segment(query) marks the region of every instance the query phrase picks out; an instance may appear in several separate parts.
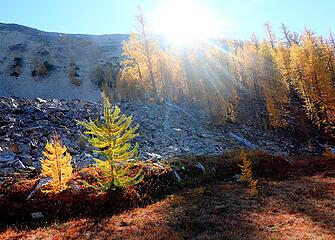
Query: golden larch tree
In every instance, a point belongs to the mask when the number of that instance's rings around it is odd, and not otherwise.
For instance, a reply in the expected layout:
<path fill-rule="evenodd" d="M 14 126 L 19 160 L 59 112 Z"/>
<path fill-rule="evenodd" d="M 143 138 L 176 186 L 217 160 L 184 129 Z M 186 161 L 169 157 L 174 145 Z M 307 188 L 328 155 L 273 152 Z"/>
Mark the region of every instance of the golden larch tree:
<path fill-rule="evenodd" d="M 115 106 L 113 112 L 108 97 L 104 96 L 103 118 L 99 119 L 81 122 L 77 122 L 86 129 L 84 137 L 92 146 L 96 148 L 95 152 L 99 153 L 104 159 L 95 159 L 97 168 L 101 171 L 103 176 L 98 182 L 100 189 L 104 190 L 108 190 L 114 187 L 119 188 L 125 187 L 137 184 L 141 180 L 140 171 L 134 176 L 129 175 L 135 162 L 134 159 L 138 157 L 138 142 L 134 145 L 130 142 L 138 135 L 137 131 L 139 124 L 131 128 L 132 120 L 132 116 L 127 117 L 124 114 L 120 115 L 121 111 L 119 107 Z"/>
<path fill-rule="evenodd" d="M 41 160 L 42 169 L 41 170 L 43 176 L 51 178 L 51 181 L 46 187 L 43 191 L 46 192 L 58 193 L 68 188 L 68 183 L 72 176 L 73 169 L 71 163 L 72 157 L 67 151 L 66 146 L 62 145 L 60 138 L 56 136 L 51 137 L 51 142 L 46 144 L 45 150 L 43 154 L 45 158 Z"/>

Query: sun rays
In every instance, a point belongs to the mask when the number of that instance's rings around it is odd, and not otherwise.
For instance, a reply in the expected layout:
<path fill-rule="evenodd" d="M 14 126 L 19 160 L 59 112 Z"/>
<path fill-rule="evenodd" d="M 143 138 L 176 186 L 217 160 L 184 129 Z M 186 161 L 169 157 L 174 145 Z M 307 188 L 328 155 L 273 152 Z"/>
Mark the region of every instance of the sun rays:
<path fill-rule="evenodd" d="M 216 36 L 219 32 L 219 27 L 217 19 L 213 15 L 213 13 L 200 4 L 195 1 L 188 0 L 182 1 L 173 0 L 163 2 L 153 13 L 151 16 L 151 20 L 154 32 L 167 38 L 170 43 L 177 45 L 185 45 L 189 44 Z"/>

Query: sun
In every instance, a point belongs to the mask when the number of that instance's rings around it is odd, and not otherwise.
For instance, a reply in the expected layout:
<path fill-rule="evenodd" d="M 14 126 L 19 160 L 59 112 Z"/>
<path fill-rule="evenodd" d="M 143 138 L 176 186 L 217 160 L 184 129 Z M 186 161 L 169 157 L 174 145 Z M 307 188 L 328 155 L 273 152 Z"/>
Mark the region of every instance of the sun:
<path fill-rule="evenodd" d="M 161 35 L 164 35 L 168 41 L 176 45 L 184 45 L 207 39 L 213 37 L 218 34 L 217 22 L 210 11 L 200 4 L 195 1 L 189 0 L 172 0 L 168 1 L 164 1 L 154 12 L 151 19 L 154 32 Z"/>

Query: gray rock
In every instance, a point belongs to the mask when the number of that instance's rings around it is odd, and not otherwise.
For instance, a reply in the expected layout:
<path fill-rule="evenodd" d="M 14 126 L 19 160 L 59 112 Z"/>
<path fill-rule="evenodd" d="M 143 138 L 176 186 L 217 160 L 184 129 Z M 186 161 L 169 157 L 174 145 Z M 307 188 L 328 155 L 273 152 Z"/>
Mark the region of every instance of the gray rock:
<path fill-rule="evenodd" d="M 0 154 L 0 163 L 3 162 L 1 163 L 7 162 L 11 162 L 15 160 L 16 155 L 14 153 L 8 152 L 3 152 L 1 153 Z"/>
<path fill-rule="evenodd" d="M 176 170 L 173 170 L 173 173 L 177 181 L 177 182 L 181 182 L 182 180 L 180 176 Z"/>
<path fill-rule="evenodd" d="M 42 99 L 40 98 L 36 98 L 36 100 L 40 103 L 47 103 L 47 100 Z"/>
<path fill-rule="evenodd" d="M 198 167 L 204 174 L 206 172 L 205 167 L 199 162 L 197 162 L 195 166 Z"/>
<path fill-rule="evenodd" d="M 69 185 L 70 189 L 73 194 L 78 194 L 80 191 L 80 187 L 76 182 L 72 181 L 69 183 Z"/>
<path fill-rule="evenodd" d="M 31 213 L 32 220 L 33 218 L 35 220 L 44 218 L 44 216 L 42 212 L 35 212 Z"/>
<path fill-rule="evenodd" d="M 240 182 L 242 182 L 241 177 L 243 175 L 239 174 L 235 174 L 234 177 L 235 181 Z"/>
<path fill-rule="evenodd" d="M 24 142 L 20 142 L 16 145 L 18 145 L 19 152 L 25 154 L 30 154 L 31 148 L 31 144 L 29 140 L 28 142 L 22 143 Z"/>
<path fill-rule="evenodd" d="M 155 153 L 151 153 L 147 152 L 145 153 L 149 156 L 150 160 L 157 159 L 158 160 L 164 158 L 160 155 Z"/>
<path fill-rule="evenodd" d="M 14 163 L 11 165 L 16 169 L 25 169 L 26 168 L 25 164 L 22 163 L 24 162 L 20 161 L 22 160 L 16 159 Z"/>
<path fill-rule="evenodd" d="M 94 159 L 95 157 L 90 154 L 87 153 L 83 153 L 78 156 L 73 156 L 73 158 L 72 159 L 75 166 L 80 168 L 81 167 L 89 166 L 90 165 L 95 163 Z"/>
<path fill-rule="evenodd" d="M 290 152 L 295 146 L 289 138 L 279 138 L 273 133 L 264 133 L 251 126 L 229 125 L 222 127 L 207 126 L 200 121 L 200 113 L 193 109 L 183 108 L 174 104 L 160 105 L 142 103 L 129 102 L 120 104 L 122 111 L 128 115 L 133 114 L 134 124 L 139 123 L 139 136 L 135 139 L 140 145 L 140 159 L 161 158 L 172 157 L 178 155 L 209 155 L 222 154 L 226 148 L 236 148 L 242 145 L 252 148 L 261 148 L 273 152 Z M 15 167 L 20 168 L 19 164 L 14 160 L 19 160 L 26 166 L 40 167 L 39 160 L 42 156 L 42 152 L 52 132 L 56 131 L 61 135 L 64 144 L 68 147 L 68 151 L 73 155 L 73 162 L 75 166 L 81 167 L 93 164 L 98 155 L 92 152 L 93 148 L 80 136 L 83 131 L 83 127 L 76 124 L 76 120 L 95 119 L 101 110 L 101 104 L 78 100 L 43 100 L 37 99 L 31 100 L 25 99 L 0 97 L 0 169 L 14 168 L 11 164 L 15 162 Z M 16 155 L 9 150 L 12 143 L 16 145 L 15 149 Z"/>
<path fill-rule="evenodd" d="M 35 188 L 28 196 L 26 200 L 30 200 L 36 192 L 40 190 L 43 186 L 47 185 L 52 179 L 48 177 L 46 178 L 41 178 Z"/>
<path fill-rule="evenodd" d="M 231 132 L 230 131 L 229 135 L 236 140 L 245 146 L 252 149 L 259 149 L 259 147 L 258 147 L 254 144 L 250 142 L 250 141 L 239 136 Z"/>
<path fill-rule="evenodd" d="M 34 160 L 30 154 L 21 154 L 23 155 L 19 155 L 18 157 L 22 163 L 26 166 L 29 165 L 27 166 L 31 166 L 33 162 L 33 160 Z"/>

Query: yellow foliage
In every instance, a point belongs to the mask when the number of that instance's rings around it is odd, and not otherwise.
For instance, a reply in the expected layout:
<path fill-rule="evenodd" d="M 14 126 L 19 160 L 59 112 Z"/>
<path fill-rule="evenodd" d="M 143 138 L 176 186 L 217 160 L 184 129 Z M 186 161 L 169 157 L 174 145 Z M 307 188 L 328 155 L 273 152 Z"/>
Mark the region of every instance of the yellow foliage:
<path fill-rule="evenodd" d="M 48 186 L 48 190 L 43 190 L 44 192 L 48 192 L 57 193 L 62 191 L 68 188 L 68 183 L 72 176 L 73 169 L 71 163 L 71 159 L 72 159 L 71 155 L 67 151 L 66 146 L 62 146 L 60 140 L 53 140 L 52 143 L 47 143 L 43 154 L 45 157 L 45 159 L 41 160 L 42 168 L 42 173 L 45 177 L 49 177 L 52 179 Z"/>
<path fill-rule="evenodd" d="M 242 165 L 239 165 L 240 169 L 241 167 L 241 172 L 242 174 L 240 178 L 243 181 L 248 183 L 250 187 L 250 192 L 251 196 L 255 196 L 258 195 L 257 185 L 259 180 L 253 179 L 252 166 L 252 164 L 250 160 L 247 158 L 246 153 L 242 150 L 240 153 L 240 158 L 242 161 Z"/>
<path fill-rule="evenodd" d="M 335 161 L 335 155 L 331 149 L 330 147 L 326 147 L 323 153 L 323 156 L 330 159 L 334 159 Z"/>
<path fill-rule="evenodd" d="M 240 169 L 241 167 L 241 172 L 242 174 L 240 178 L 242 181 L 251 182 L 252 178 L 252 175 L 251 162 L 247 157 L 245 152 L 242 150 L 240 153 L 240 158 L 242 161 L 242 165 L 239 165 Z"/>
<path fill-rule="evenodd" d="M 148 94 L 154 96 L 154 101 L 159 102 L 159 95 L 163 94 L 163 88 L 162 90 L 163 81 L 160 75 L 160 60 L 163 60 L 162 50 L 159 44 L 159 42 L 154 36 L 150 36 L 141 34 L 131 34 L 128 41 L 123 43 L 122 50 L 123 48 L 123 54 L 122 54 L 124 58 L 121 63 L 124 67 L 124 72 L 123 70 L 124 77 L 120 80 L 124 81 L 128 81 L 128 85 L 132 85 L 136 88 L 141 88 L 146 90 Z"/>
<path fill-rule="evenodd" d="M 107 190 L 113 187 L 124 187 L 137 184 L 142 179 L 138 173 L 135 177 L 130 177 L 131 169 L 135 162 L 130 160 L 132 160 L 138 156 L 138 142 L 134 146 L 129 142 L 139 134 L 135 133 L 139 126 L 131 127 L 132 117 L 126 117 L 124 114 L 120 115 L 121 111 L 119 107 L 115 105 L 113 113 L 112 111 L 108 97 L 104 94 L 104 107 L 103 112 L 104 120 L 95 119 L 95 121 L 83 122 L 78 123 L 86 128 L 86 129 L 84 138 L 93 146 L 97 149 L 96 152 L 103 156 L 105 160 L 96 159 L 96 165 L 102 172 L 104 176 L 108 181 L 103 180 L 100 182 L 102 190 Z"/>
<path fill-rule="evenodd" d="M 257 196 L 258 194 L 257 183 L 258 185 L 258 180 L 251 180 L 250 185 L 250 192 L 251 196 Z"/>
<path fill-rule="evenodd" d="M 301 41 L 302 41 L 301 45 L 294 44 L 291 48 L 291 62 L 292 82 L 296 90 L 304 101 L 304 108 L 307 115 L 319 129 L 324 133 L 331 136 L 335 132 L 331 128 L 335 119 L 334 110 L 335 92 L 333 83 L 334 79 L 334 66 L 331 60 L 334 58 L 334 52 L 331 46 L 327 45 L 323 40 L 317 37 L 310 30 L 305 30 L 305 32 L 302 36 Z"/>
<path fill-rule="evenodd" d="M 238 120 L 247 121 L 251 118 L 263 129 L 288 127 L 290 120 L 296 113 L 297 106 L 303 109 L 307 116 L 324 135 L 334 139 L 335 133 L 334 125 L 335 119 L 335 92 L 334 88 L 335 70 L 335 62 L 334 39 L 329 41 L 306 30 L 301 36 L 295 33 L 290 33 L 283 25 L 286 41 L 275 39 L 270 23 L 266 24 L 267 39 L 260 42 L 255 37 L 248 41 L 240 41 L 236 40 L 224 41 L 217 40 L 209 44 L 198 43 L 182 48 L 175 48 L 168 45 L 161 46 L 160 41 L 147 30 L 141 11 L 137 19 L 137 33 L 130 36 L 128 41 L 123 42 L 123 55 L 121 76 L 118 82 L 118 92 L 122 99 L 130 100 L 161 101 L 187 103 L 195 106 L 208 114 L 211 122 L 221 124 L 228 120 Z M 248 106 L 248 111 L 243 111 L 242 106 Z M 297 93 L 303 104 L 298 102 Z"/>

